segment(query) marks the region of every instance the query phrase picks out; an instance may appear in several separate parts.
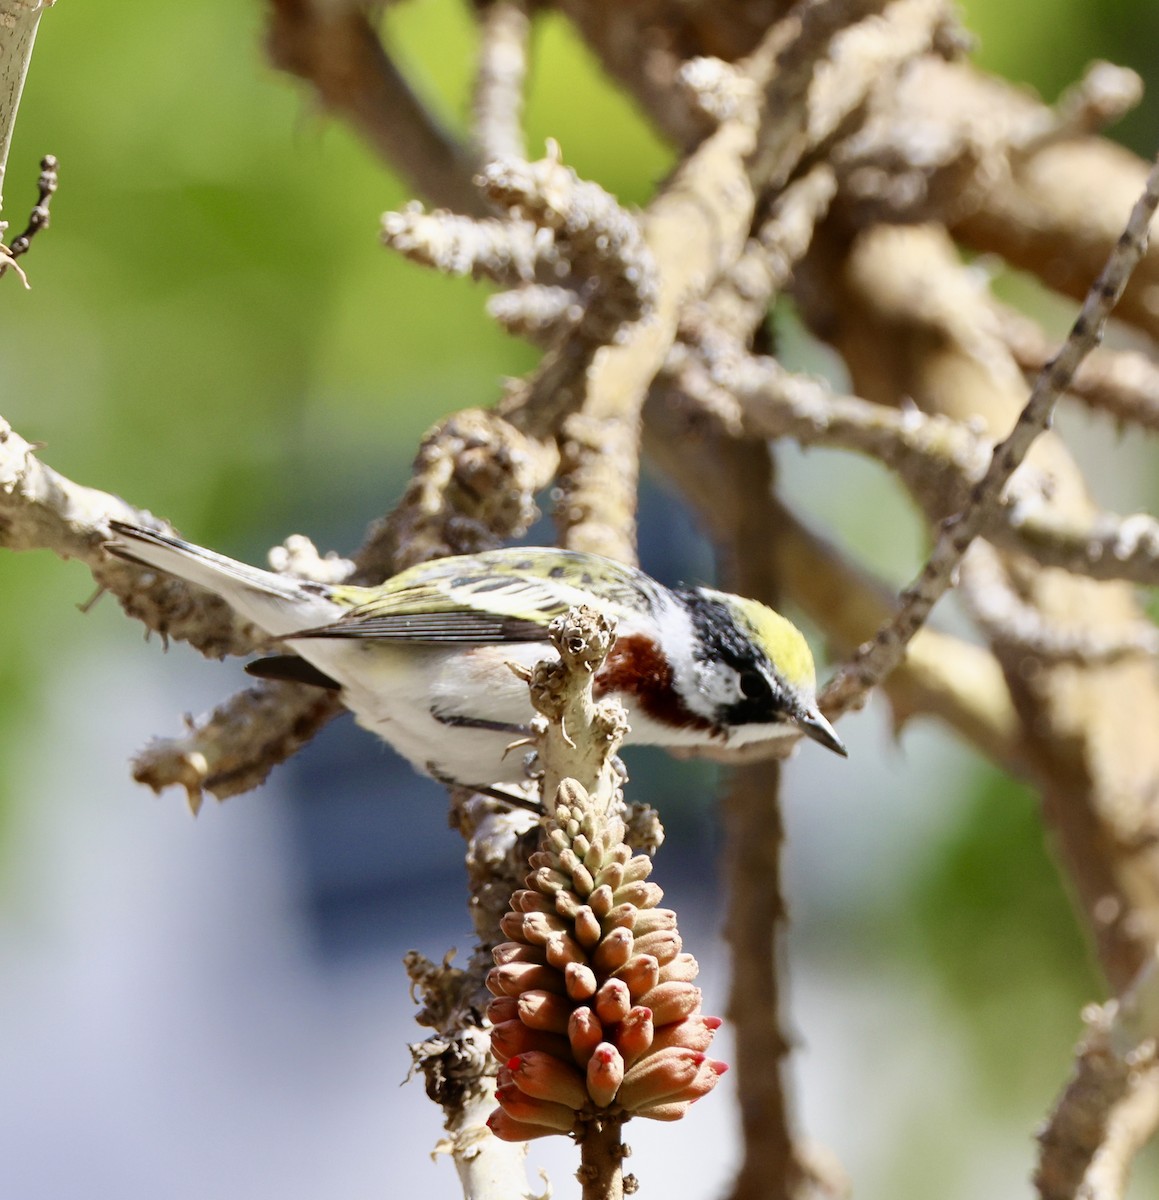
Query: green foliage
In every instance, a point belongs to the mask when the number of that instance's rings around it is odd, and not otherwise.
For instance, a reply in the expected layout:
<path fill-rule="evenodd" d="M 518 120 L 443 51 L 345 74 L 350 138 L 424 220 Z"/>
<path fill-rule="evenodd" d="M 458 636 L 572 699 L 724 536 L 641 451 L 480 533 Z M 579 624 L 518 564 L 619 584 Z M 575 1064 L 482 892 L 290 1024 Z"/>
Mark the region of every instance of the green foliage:
<path fill-rule="evenodd" d="M 1058 1069 L 1079 1034 L 1078 1014 L 1083 1004 L 1101 999 L 1105 990 L 1077 927 L 1076 918 L 1044 839 L 1042 818 L 1034 797 L 1023 787 L 989 768 L 979 772 L 955 827 L 940 842 L 910 885 L 904 904 L 911 915 L 906 948 L 935 977 L 970 1046 L 968 1054 L 1000 1103 L 1049 1096 L 1062 1080 Z"/>

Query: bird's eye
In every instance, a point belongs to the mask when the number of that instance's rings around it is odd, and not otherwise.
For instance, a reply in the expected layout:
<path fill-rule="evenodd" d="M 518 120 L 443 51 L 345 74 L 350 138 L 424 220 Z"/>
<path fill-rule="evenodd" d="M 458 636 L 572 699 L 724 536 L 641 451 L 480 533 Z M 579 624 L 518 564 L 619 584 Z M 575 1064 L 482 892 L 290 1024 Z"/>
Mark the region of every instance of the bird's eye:
<path fill-rule="evenodd" d="M 769 682 L 762 672 L 752 668 L 741 670 L 739 677 L 739 685 L 742 693 L 746 699 L 753 701 L 766 700 L 771 694 Z"/>

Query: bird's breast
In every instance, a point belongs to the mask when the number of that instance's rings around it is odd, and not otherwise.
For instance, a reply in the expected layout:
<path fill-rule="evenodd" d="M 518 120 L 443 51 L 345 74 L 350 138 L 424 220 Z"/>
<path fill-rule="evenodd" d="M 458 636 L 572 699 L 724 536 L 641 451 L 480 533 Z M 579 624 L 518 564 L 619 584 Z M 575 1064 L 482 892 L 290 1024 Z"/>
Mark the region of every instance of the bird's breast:
<path fill-rule="evenodd" d="M 637 707 L 659 727 L 684 732 L 703 731 L 707 736 L 716 732 L 713 722 L 688 708 L 675 687 L 672 667 L 655 641 L 644 634 L 631 634 L 617 639 L 603 666 L 594 679 L 596 698 L 619 694 L 630 707 Z"/>

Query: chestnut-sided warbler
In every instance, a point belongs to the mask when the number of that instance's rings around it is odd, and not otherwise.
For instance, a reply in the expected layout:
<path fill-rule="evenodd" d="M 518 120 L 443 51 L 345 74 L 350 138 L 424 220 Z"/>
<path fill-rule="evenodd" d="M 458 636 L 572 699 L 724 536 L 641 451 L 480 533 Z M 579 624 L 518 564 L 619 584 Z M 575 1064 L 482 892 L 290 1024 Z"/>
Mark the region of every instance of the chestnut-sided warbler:
<path fill-rule="evenodd" d="M 554 653 L 547 643 L 547 625 L 570 608 L 584 603 L 616 619 L 618 638 L 595 680 L 596 695 L 616 697 L 625 705 L 631 727 L 628 743 L 695 748 L 753 743 L 798 730 L 844 756 L 845 746 L 816 706 L 814 658 L 798 628 L 759 602 L 701 587 L 669 589 L 638 570 L 595 555 L 548 548 L 511 548 L 437 559 L 408 569 L 373 588 L 310 582 L 254 568 L 164 533 L 113 521 L 110 551 L 119 557 L 176 575 L 221 596 L 235 611 L 296 653 L 251 664 L 252 673 L 340 688 L 342 700 L 363 726 L 380 735 L 421 771 L 445 782 L 484 786 L 524 778 L 524 757 L 508 749 L 526 730 L 533 714 L 527 687 L 507 665 L 512 662 L 530 666 Z"/>

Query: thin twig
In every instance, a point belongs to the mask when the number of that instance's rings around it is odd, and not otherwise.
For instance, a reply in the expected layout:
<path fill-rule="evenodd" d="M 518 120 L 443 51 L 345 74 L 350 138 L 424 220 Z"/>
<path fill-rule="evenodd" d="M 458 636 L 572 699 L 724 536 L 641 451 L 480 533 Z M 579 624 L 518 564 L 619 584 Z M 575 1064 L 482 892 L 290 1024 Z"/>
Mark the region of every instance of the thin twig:
<path fill-rule="evenodd" d="M 477 8 L 480 37 L 480 49 L 473 96 L 474 138 L 478 160 L 481 166 L 495 159 L 505 157 L 524 158 L 526 154 L 522 128 L 523 92 L 527 71 L 528 44 L 531 24 L 526 0 L 484 0 Z"/>
<path fill-rule="evenodd" d="M 1067 394 L 1097 411 L 1105 412 L 1123 425 L 1130 423 L 1159 432 L 1159 367 L 1151 357 L 1139 351 L 1113 350 L 1100 347 L 1083 363 L 1068 387 Z M 1001 311 L 1001 333 L 1020 368 L 1029 375 L 1037 375 L 1049 361 L 1052 349 L 1051 343 L 1037 323 L 1021 314 L 1007 309 Z"/>
<path fill-rule="evenodd" d="M 1148 174 L 1146 185 L 1106 266 L 1091 289 L 1063 347 L 1038 378 L 1027 403 L 1009 436 L 996 446 L 987 473 L 974 489 L 969 506 L 942 524 L 934 550 L 919 576 L 902 594 L 902 605 L 895 619 L 882 628 L 826 689 L 821 701 L 828 712 L 841 713 L 864 702 L 865 695 L 901 661 L 909 641 L 926 620 L 935 603 L 951 585 L 958 566 L 971 541 L 994 519 L 1011 476 L 1021 463 L 1034 439 L 1047 427 L 1056 400 L 1066 388 L 1084 357 L 1097 345 L 1110 312 L 1125 287 L 1132 269 L 1145 252 L 1149 225 L 1159 202 L 1159 162 Z"/>
<path fill-rule="evenodd" d="M 30 214 L 26 228 L 6 246 L 0 244 L 0 277 L 10 265 L 18 272 L 25 286 L 29 286 L 27 278 L 19 267 L 15 266 L 15 260 L 27 252 L 35 235 L 50 225 L 49 205 L 58 185 L 57 160 L 53 155 L 46 155 L 40 162 L 41 171 L 38 181 L 38 199 Z M 4 226 L 0 222 L 0 233 Z"/>

